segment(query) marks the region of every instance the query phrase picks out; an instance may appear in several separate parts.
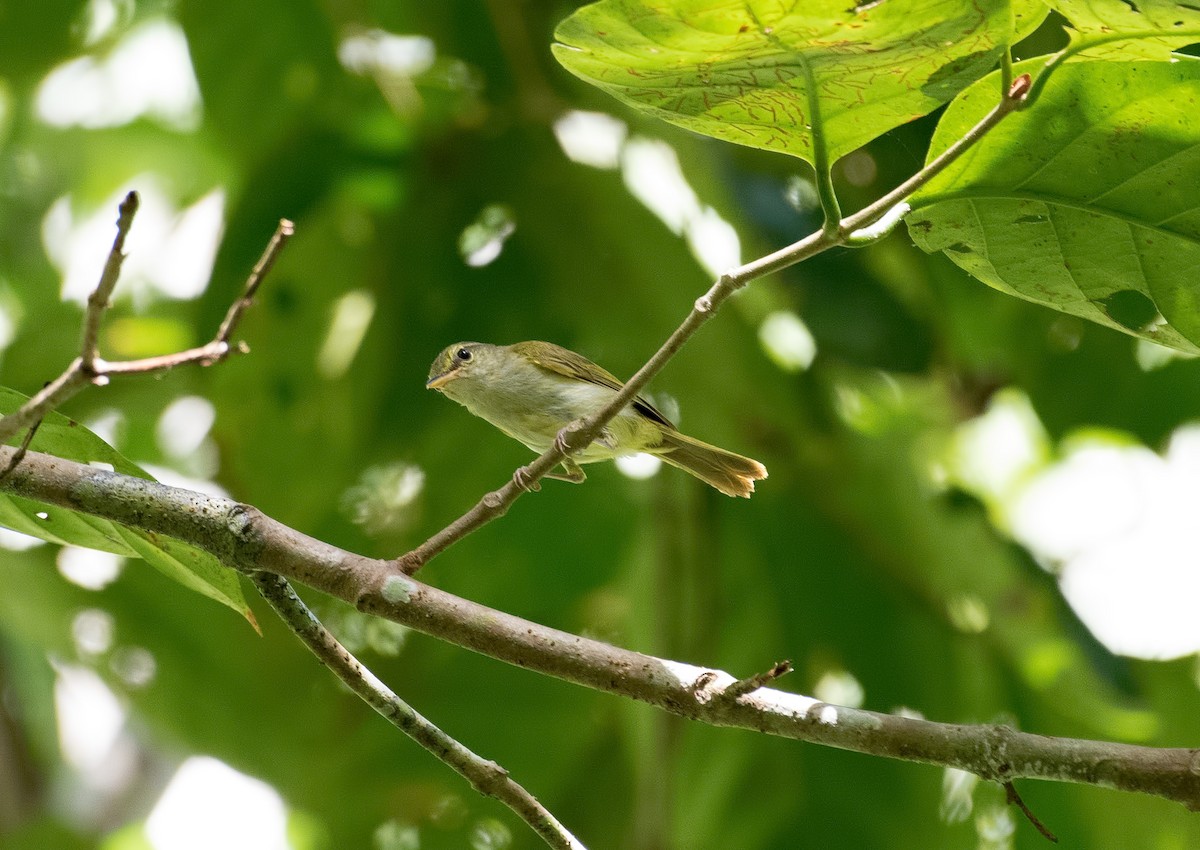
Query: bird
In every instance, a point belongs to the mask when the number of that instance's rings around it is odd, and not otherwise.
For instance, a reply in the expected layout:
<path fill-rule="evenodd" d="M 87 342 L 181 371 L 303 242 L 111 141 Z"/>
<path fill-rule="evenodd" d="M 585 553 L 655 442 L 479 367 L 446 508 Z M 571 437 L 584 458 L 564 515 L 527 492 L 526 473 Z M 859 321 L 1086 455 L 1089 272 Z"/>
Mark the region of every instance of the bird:
<path fill-rule="evenodd" d="M 464 341 L 446 347 L 433 361 L 426 384 L 539 454 L 550 448 L 562 427 L 602 409 L 624 385 L 606 370 L 581 355 L 558 345 L 540 340 L 503 345 Z M 748 498 L 754 491 L 754 482 L 767 478 L 768 472 L 762 463 L 682 434 L 669 419 L 644 397 L 638 396 L 606 425 L 597 440 L 561 462 L 562 472 L 547 473 L 548 477 L 580 484 L 587 477 L 579 465 L 645 452 L 687 472 L 727 495 Z"/>

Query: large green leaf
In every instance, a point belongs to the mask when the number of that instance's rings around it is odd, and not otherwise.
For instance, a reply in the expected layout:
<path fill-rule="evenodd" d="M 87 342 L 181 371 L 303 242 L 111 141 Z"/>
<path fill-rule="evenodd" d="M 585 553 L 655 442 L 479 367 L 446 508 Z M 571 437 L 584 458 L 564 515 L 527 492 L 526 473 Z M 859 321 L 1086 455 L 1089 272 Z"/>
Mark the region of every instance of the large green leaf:
<path fill-rule="evenodd" d="M 1047 13 L 1042 4 L 1028 0 L 933 1 L 898 0 L 856 7 L 842 0 L 787 4 L 766 0 L 733 3 L 728 0 L 604 0 L 580 9 L 557 28 L 554 55 L 568 70 L 640 110 L 699 133 L 749 146 L 792 154 L 811 163 L 832 162 L 895 127 L 931 112 L 994 67 L 1007 46 L 1034 28 Z"/>
<path fill-rule="evenodd" d="M 178 541 L 56 506 L 46 505 L 0 492 L 0 525 L 57 544 L 85 547 L 143 559 L 172 579 L 237 611 L 251 622 L 255 622 L 243 596 L 237 575 L 233 571 L 223 567 L 210 555 Z M 151 480 L 152 476 L 127 459 L 92 432 L 61 414 L 51 412 L 45 416 L 31 444 L 31 449 L 83 463 L 111 465 L 115 472 Z M 0 413 L 7 414 L 17 410 L 28 398 L 11 389 L 0 387 Z"/>
<path fill-rule="evenodd" d="M 914 196 L 907 221 L 915 242 L 927 251 L 944 251 L 954 262 L 995 288 L 1182 350 L 1200 351 L 1200 209 L 1197 205 L 1200 162 L 1200 62 L 1186 59 L 1173 62 L 1080 62 L 1059 67 L 1030 109 L 1010 116 L 979 145 Z M 930 152 L 931 158 L 963 134 L 995 102 L 994 82 L 983 80 L 953 103 L 939 125 Z"/>

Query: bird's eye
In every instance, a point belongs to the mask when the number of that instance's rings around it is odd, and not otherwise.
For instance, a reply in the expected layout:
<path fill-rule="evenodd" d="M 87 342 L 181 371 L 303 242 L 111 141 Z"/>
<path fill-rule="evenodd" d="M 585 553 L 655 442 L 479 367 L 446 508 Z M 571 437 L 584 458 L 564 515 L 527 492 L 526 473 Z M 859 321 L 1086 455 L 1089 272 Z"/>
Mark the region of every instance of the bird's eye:
<path fill-rule="evenodd" d="M 465 362 L 470 361 L 472 357 L 472 354 L 470 350 L 464 347 L 465 348 L 459 348 L 455 353 L 456 358 L 460 361 Z"/>

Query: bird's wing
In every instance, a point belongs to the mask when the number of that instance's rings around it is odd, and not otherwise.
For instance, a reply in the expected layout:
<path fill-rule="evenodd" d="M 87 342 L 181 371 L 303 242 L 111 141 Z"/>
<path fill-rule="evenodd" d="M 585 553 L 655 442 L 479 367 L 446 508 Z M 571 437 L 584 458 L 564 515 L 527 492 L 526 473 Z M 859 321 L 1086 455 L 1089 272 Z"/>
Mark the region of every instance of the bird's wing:
<path fill-rule="evenodd" d="M 593 383 L 618 391 L 625 385 L 606 370 L 579 354 L 552 343 L 540 342 L 515 343 L 510 348 L 515 352 L 523 355 L 540 368 L 563 376 Z M 674 429 L 674 424 L 645 398 L 638 395 L 631 405 L 648 418 L 661 425 Z"/>

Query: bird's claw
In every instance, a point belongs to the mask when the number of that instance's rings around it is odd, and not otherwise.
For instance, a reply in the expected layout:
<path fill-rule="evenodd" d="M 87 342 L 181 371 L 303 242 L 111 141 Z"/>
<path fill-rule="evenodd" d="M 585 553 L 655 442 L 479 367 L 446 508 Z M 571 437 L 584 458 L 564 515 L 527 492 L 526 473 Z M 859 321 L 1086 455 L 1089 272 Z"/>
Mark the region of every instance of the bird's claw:
<path fill-rule="evenodd" d="M 528 466 L 521 466 L 513 473 L 513 482 L 522 490 L 534 492 L 539 492 L 541 488 L 538 480 L 534 478 Z"/>

